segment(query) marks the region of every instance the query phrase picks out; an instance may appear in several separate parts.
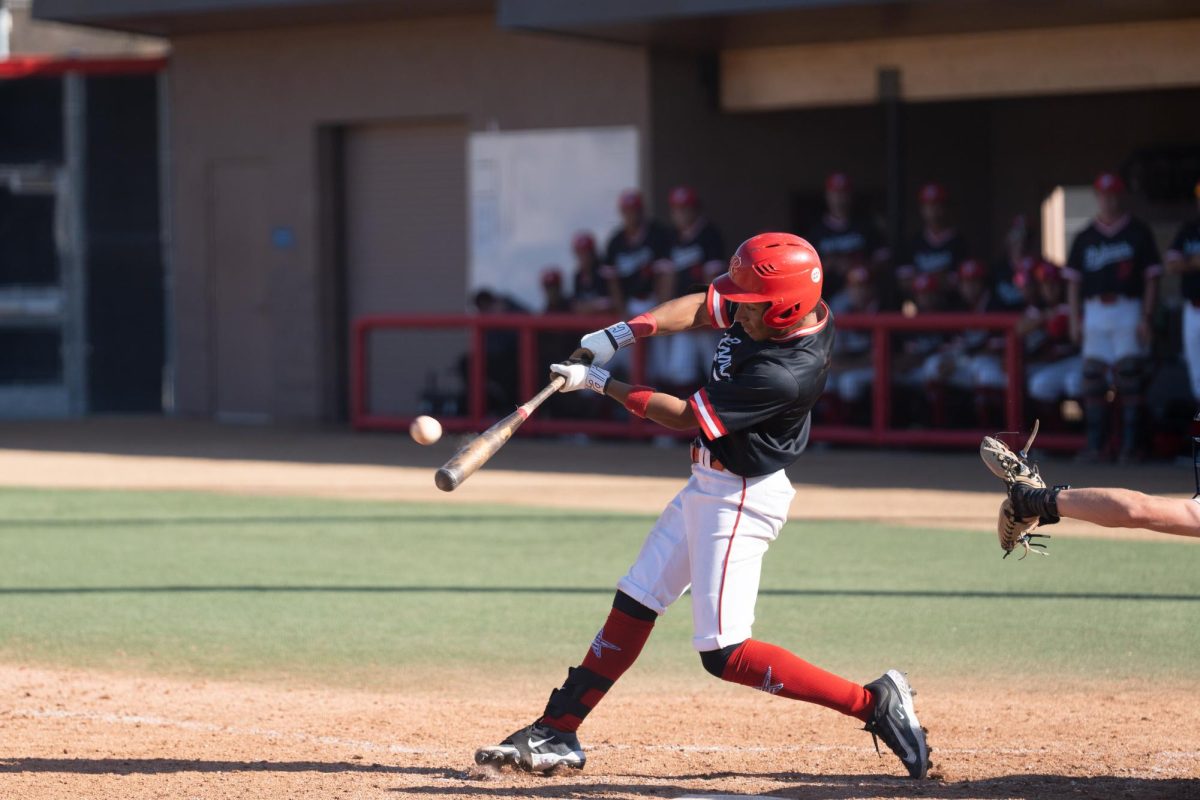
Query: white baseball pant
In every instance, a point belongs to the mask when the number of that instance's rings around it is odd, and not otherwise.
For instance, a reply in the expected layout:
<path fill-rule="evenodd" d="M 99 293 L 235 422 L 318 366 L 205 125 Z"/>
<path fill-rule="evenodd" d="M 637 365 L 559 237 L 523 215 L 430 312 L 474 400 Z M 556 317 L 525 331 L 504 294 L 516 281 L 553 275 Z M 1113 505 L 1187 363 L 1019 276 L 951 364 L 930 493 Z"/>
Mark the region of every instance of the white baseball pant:
<path fill-rule="evenodd" d="M 1093 359 L 1111 366 L 1123 358 L 1141 356 L 1145 352 L 1137 338 L 1137 328 L 1141 318 L 1142 300 L 1124 297 L 1107 304 L 1096 298 L 1087 299 L 1084 305 L 1082 355 L 1084 359 Z"/>
<path fill-rule="evenodd" d="M 1200 308 L 1185 301 L 1183 316 L 1183 335 L 1184 353 L 1190 379 L 1191 389 L 1194 399 L 1200 403 Z"/>
<path fill-rule="evenodd" d="M 763 556 L 784 525 L 795 492 L 783 471 L 748 479 L 698 463 L 692 466 L 692 477 L 662 513 L 648 535 L 634 564 L 618 584 L 618 589 L 640 603 L 661 614 L 691 586 L 694 642 L 696 651 L 707 652 L 750 639 Z M 711 456 L 704 449 L 705 463 Z"/>

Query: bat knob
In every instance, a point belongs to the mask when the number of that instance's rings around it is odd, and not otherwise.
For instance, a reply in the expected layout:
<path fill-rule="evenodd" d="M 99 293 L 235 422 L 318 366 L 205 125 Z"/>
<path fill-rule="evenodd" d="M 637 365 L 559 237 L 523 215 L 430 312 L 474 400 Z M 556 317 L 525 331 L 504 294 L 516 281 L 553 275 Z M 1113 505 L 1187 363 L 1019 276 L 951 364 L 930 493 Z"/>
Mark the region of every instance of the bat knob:
<path fill-rule="evenodd" d="M 435 483 L 437 488 L 445 492 L 450 492 L 455 490 L 462 481 L 462 476 L 460 470 L 443 467 L 438 469 L 435 475 Z"/>

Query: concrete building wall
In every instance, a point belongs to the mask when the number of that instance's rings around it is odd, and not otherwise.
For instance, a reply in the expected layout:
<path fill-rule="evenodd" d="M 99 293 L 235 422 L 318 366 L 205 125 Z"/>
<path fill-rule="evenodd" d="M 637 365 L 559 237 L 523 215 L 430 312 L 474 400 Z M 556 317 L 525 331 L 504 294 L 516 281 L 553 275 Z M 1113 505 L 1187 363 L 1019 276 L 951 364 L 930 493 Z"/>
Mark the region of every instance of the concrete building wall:
<path fill-rule="evenodd" d="M 241 162 L 261 164 L 266 173 L 265 217 L 270 227 L 291 232 L 260 261 L 247 261 L 241 269 L 262 271 L 266 294 L 262 307 L 270 334 L 270 418 L 311 420 L 330 416 L 339 387 L 329 390 L 336 373 L 328 311 L 323 305 L 332 255 L 323 231 L 324 185 L 319 142 L 327 127 L 438 121 L 464 125 L 467 130 L 545 128 L 619 124 L 638 126 L 646 142 L 650 132 L 647 58 L 641 49 L 498 31 L 489 15 L 364 25 L 267 30 L 175 37 L 169 71 L 174 339 L 177 412 L 206 416 L 215 412 L 213 345 L 224 311 L 213 285 L 215 248 L 211 238 L 211 177 L 217 165 Z M 464 306 L 442 300 L 427 311 L 459 311 Z M 466 263 L 446 263 L 440 269 L 465 273 Z M 225 196 L 221 203 L 250 203 L 252 199 Z"/>

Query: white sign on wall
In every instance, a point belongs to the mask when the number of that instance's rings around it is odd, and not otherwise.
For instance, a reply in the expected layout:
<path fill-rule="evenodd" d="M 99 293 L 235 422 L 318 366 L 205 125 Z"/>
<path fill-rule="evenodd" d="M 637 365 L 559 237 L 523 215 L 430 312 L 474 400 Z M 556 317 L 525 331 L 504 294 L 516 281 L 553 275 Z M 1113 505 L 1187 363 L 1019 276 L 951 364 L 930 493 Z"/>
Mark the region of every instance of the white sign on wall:
<path fill-rule="evenodd" d="M 616 203 L 620 191 L 639 185 L 638 131 L 633 127 L 593 128 L 474 133 L 470 136 L 468 152 L 470 223 L 469 281 L 472 291 L 486 287 L 510 296 L 536 312 L 542 309 L 542 295 L 539 279 L 541 271 L 552 264 L 561 268 L 569 285 L 573 261 L 570 244 L 575 231 L 590 230 L 601 247 L 617 221 Z"/>

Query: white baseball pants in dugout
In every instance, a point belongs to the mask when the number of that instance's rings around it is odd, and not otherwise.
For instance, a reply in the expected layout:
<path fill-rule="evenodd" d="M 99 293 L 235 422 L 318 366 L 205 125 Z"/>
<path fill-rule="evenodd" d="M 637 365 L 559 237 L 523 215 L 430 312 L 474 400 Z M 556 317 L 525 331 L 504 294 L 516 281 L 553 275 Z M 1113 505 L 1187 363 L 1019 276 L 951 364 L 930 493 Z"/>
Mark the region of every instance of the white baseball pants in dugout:
<path fill-rule="evenodd" d="M 702 447 L 703 463 L 692 464 L 692 477 L 662 513 L 648 535 L 634 564 L 618 584 L 618 589 L 640 603 L 661 614 L 691 586 L 694 631 L 693 646 L 702 653 L 750 639 L 763 556 L 783 526 L 795 493 L 784 471 L 749 479 L 707 466 L 709 455 Z"/>

